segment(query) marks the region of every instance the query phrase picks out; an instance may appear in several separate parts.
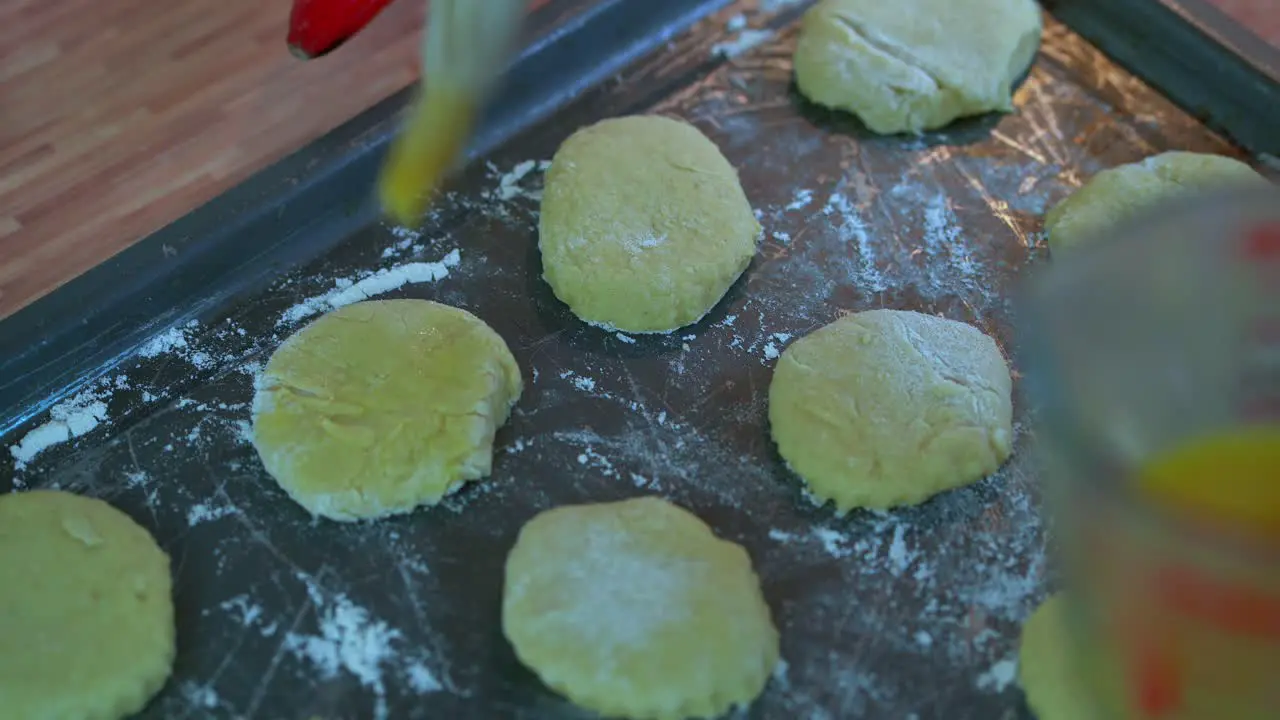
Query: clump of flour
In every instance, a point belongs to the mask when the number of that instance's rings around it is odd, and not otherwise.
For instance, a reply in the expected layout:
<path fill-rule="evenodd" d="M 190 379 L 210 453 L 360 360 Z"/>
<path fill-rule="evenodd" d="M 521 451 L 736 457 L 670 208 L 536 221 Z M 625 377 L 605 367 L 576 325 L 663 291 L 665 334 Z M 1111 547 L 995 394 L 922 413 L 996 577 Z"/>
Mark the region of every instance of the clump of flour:
<path fill-rule="evenodd" d="M 17 469 L 21 470 L 38 455 L 51 447 L 85 435 L 107 420 L 108 408 L 103 398 L 109 396 L 101 390 L 91 388 L 53 406 L 50 410 L 50 420 L 28 432 L 19 442 L 9 448 Z"/>
<path fill-rule="evenodd" d="M 335 281 L 333 289 L 323 294 L 305 299 L 284 312 L 276 325 L 291 324 L 308 317 L 359 302 L 410 284 L 434 282 L 448 276 L 450 268 L 457 267 L 460 262 L 460 252 L 455 248 L 437 262 L 430 263 L 418 262 L 405 264 L 376 271 L 365 275 L 358 280 L 342 279 Z"/>
<path fill-rule="evenodd" d="M 403 634 L 342 594 L 330 596 L 320 589 L 312 579 L 303 577 L 318 617 L 318 634 L 289 633 L 284 639 L 283 648 L 310 663 L 323 679 L 331 679 L 343 672 L 353 676 L 375 696 L 373 716 L 381 720 L 388 717 L 386 694 L 386 671 L 391 670 L 399 674 L 419 692 L 433 692 L 443 690 L 444 686 L 429 669 L 425 660 L 410 648 L 403 647 Z"/>

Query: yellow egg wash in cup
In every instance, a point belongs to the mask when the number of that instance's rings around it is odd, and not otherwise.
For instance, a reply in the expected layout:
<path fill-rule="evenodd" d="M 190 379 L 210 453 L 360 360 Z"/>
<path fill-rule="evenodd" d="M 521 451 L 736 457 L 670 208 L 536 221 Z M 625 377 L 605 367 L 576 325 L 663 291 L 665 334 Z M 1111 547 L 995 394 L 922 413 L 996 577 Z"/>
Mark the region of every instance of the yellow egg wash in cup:
<path fill-rule="evenodd" d="M 1244 426 L 1193 440 L 1152 458 L 1142 466 L 1139 477 L 1139 487 L 1156 502 L 1190 521 L 1218 527 L 1225 532 L 1237 532 L 1247 540 L 1280 547 L 1280 424 Z"/>
<path fill-rule="evenodd" d="M 1046 460 L 1044 493 L 1062 566 L 1070 665 L 1098 720 L 1260 720 L 1280 717 L 1280 370 L 1280 192 L 1272 187 L 1201 196 L 1159 208 L 1099 236 L 1085 249 L 1036 268 L 1024 300 L 1022 366 L 1039 412 L 1036 438 Z"/>

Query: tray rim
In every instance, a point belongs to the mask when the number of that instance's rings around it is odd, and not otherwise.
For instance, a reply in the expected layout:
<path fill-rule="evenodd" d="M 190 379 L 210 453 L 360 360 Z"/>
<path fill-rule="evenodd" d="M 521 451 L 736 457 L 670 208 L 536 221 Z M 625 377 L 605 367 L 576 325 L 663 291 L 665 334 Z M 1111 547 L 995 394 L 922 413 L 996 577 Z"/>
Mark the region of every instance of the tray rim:
<path fill-rule="evenodd" d="M 1272 45 L 1206 0 L 1040 0 L 1045 9 L 1116 62 L 1210 128 L 1255 155 L 1280 156 L 1280 136 L 1274 129 L 1280 126 L 1280 48 Z"/>

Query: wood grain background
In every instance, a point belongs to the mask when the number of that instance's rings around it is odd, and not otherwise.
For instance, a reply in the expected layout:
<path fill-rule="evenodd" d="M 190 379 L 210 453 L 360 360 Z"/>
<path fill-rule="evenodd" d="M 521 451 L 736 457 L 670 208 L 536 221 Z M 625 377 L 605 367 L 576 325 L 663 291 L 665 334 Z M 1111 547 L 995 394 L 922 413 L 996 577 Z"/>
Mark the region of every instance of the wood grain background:
<path fill-rule="evenodd" d="M 422 0 L 399 0 L 350 43 L 327 57 L 302 63 L 289 55 L 284 44 L 289 3 L 279 0 L 4 0 L 0 2 L 0 317 L 4 317 L 387 96 L 415 81 L 418 71 L 417 40 L 425 9 Z M 1214 0 L 1258 32 L 1280 46 L 1280 0 Z"/>

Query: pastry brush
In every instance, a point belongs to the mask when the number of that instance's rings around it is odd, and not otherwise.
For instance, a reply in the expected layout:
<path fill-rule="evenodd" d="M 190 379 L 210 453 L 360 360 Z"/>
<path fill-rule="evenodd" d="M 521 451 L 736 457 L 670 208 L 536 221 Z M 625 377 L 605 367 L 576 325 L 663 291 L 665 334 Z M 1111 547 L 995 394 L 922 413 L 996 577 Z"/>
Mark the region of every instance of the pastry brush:
<path fill-rule="evenodd" d="M 383 211 L 398 224 L 412 227 L 418 223 L 431 194 L 445 174 L 450 171 L 469 140 L 478 113 L 504 69 L 522 21 L 526 0 L 430 0 L 422 47 L 423 72 L 419 93 L 402 130 L 393 141 L 376 188 Z"/>

